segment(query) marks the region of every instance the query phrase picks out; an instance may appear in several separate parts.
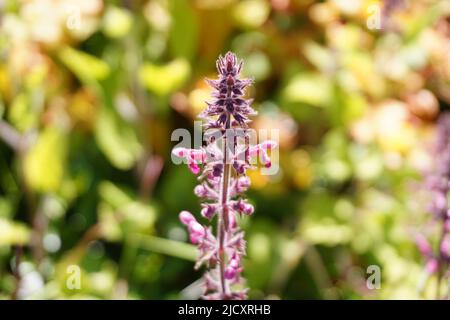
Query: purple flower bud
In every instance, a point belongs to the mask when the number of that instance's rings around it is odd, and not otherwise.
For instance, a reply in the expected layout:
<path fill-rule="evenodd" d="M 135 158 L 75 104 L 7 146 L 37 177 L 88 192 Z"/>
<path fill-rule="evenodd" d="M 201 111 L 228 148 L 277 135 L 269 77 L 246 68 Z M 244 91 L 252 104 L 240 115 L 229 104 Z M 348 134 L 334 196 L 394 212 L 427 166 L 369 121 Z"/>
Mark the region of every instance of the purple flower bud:
<path fill-rule="evenodd" d="M 234 161 L 233 164 L 234 169 L 236 170 L 237 174 L 241 175 L 245 173 L 245 163 L 241 163 L 237 161 Z"/>
<path fill-rule="evenodd" d="M 436 259 L 432 258 L 433 259 L 428 260 L 426 264 L 425 269 L 428 274 L 431 274 L 435 273 L 438 269 L 438 265 L 439 267 L 438 261 Z"/>
<path fill-rule="evenodd" d="M 444 228 L 445 232 L 450 232 L 450 219 L 446 219 L 444 223 Z"/>
<path fill-rule="evenodd" d="M 450 253 L 450 236 L 448 233 L 443 239 L 440 246 L 441 255 L 445 257 L 448 257 Z"/>
<path fill-rule="evenodd" d="M 179 215 L 179 218 L 182 223 L 187 226 L 193 221 L 196 221 L 192 214 L 190 212 L 186 211 L 181 211 Z"/>
<path fill-rule="evenodd" d="M 192 162 L 188 164 L 188 166 L 191 172 L 195 174 L 198 174 L 200 171 L 200 167 L 194 162 Z"/>
<path fill-rule="evenodd" d="M 181 148 L 174 148 L 172 152 L 175 155 L 179 157 L 185 158 L 187 154 L 186 149 L 187 148 L 183 148 L 179 147 Z"/>
<path fill-rule="evenodd" d="M 249 151 L 249 155 L 252 156 L 259 156 L 262 164 L 267 168 L 271 167 L 271 162 L 270 158 L 267 153 L 267 151 L 266 151 L 268 146 L 272 146 L 272 143 L 268 143 L 263 149 L 263 144 L 259 144 L 250 148 Z"/>
<path fill-rule="evenodd" d="M 254 207 L 250 204 L 245 203 L 243 209 L 243 213 L 247 215 L 249 215 L 253 214 L 254 210 Z"/>
<path fill-rule="evenodd" d="M 205 236 L 205 231 L 204 227 L 197 222 L 196 221 L 192 221 L 189 225 L 188 228 L 190 235 L 190 239 L 193 244 L 195 244 L 199 243 L 201 239 Z"/>
<path fill-rule="evenodd" d="M 274 149 L 277 147 L 277 143 L 275 141 L 271 140 L 266 140 L 268 141 L 265 141 L 261 143 L 261 147 L 265 150 L 269 150 Z"/>
<path fill-rule="evenodd" d="M 217 211 L 217 207 L 216 205 L 206 204 L 207 205 L 203 205 L 203 209 L 201 211 L 201 215 L 206 218 L 209 219 L 210 219 L 214 216 Z"/>
<path fill-rule="evenodd" d="M 228 265 L 225 271 L 225 278 L 229 280 L 234 279 L 238 274 L 240 270 L 239 266 L 240 260 L 239 255 L 235 253 L 234 253 L 231 259 L 230 260 Z"/>
<path fill-rule="evenodd" d="M 225 271 L 224 275 L 227 280 L 231 280 L 236 277 L 237 273 L 237 269 L 233 268 L 229 266 L 229 267 L 226 268 Z"/>
<path fill-rule="evenodd" d="M 450 230 L 450 210 L 447 196 L 450 189 L 450 113 L 443 113 L 439 118 L 436 133 L 436 143 L 432 154 L 433 164 L 433 169 L 429 172 L 425 178 L 425 187 L 429 190 L 432 198 L 430 202 L 429 208 L 433 216 L 430 220 L 430 225 L 440 224 L 438 228 L 432 228 L 440 231 L 438 235 L 434 235 L 439 241 L 435 250 L 431 247 L 424 237 L 418 241 L 418 245 L 421 252 L 426 258 L 426 264 L 425 269 L 428 274 L 436 273 L 439 270 L 447 270 L 448 266 L 450 251 L 450 236 L 448 233 Z M 447 272 L 443 277 L 448 277 L 450 273 Z"/>
<path fill-rule="evenodd" d="M 254 211 L 254 207 L 250 204 L 247 203 L 241 199 L 234 203 L 233 209 L 234 209 L 239 212 L 246 215 L 250 215 L 253 214 Z"/>
<path fill-rule="evenodd" d="M 250 179 L 246 176 L 242 176 L 237 179 L 236 189 L 237 187 L 237 193 L 241 193 L 246 191 L 249 188 L 250 184 Z"/>
<path fill-rule="evenodd" d="M 203 198 L 207 196 L 208 194 L 208 192 L 204 185 L 199 184 L 201 185 L 197 185 L 194 189 L 194 194 L 198 197 Z"/>
<path fill-rule="evenodd" d="M 223 165 L 221 164 L 217 164 L 213 166 L 213 175 L 214 177 L 218 177 L 222 175 L 223 167 Z"/>
<path fill-rule="evenodd" d="M 421 253 L 422 254 L 426 256 L 432 253 L 432 249 L 425 237 L 422 235 L 417 235 L 415 240 L 419 250 Z"/>
<path fill-rule="evenodd" d="M 232 210 L 229 210 L 229 227 L 230 227 L 232 231 L 233 230 L 237 228 L 237 223 L 236 219 L 235 214 Z"/>

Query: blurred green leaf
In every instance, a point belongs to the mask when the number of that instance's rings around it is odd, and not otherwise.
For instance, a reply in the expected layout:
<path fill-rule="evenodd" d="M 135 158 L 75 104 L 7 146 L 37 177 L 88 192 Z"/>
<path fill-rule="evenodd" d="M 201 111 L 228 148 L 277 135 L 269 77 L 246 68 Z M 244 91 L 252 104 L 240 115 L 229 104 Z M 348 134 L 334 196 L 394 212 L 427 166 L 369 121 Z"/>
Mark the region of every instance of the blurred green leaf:
<path fill-rule="evenodd" d="M 196 246 L 185 243 L 167 239 L 152 236 L 136 235 L 135 239 L 141 248 L 157 253 L 159 253 L 191 261 L 196 261 L 197 251 Z"/>
<path fill-rule="evenodd" d="M 125 36 L 130 30 L 132 26 L 133 22 L 133 17 L 130 12 L 124 9 L 118 7 L 112 6 L 108 6 L 108 7 L 104 16 L 103 23 L 103 27 L 104 33 L 108 36 L 112 38 L 119 38 Z"/>
<path fill-rule="evenodd" d="M 25 245 L 29 241 L 30 233 L 29 229 L 25 225 L 21 223 L 14 222 L 4 218 L 0 218 L 0 246 L 21 245 Z"/>
<path fill-rule="evenodd" d="M 289 102 L 303 103 L 319 107 L 325 107 L 331 102 L 332 87 L 331 83 L 325 76 L 314 73 L 302 73 L 293 77 L 286 85 L 282 92 L 283 97 Z"/>
<path fill-rule="evenodd" d="M 67 149 L 67 138 L 59 129 L 48 127 L 40 135 L 36 143 L 27 153 L 24 160 L 24 175 L 27 182 L 30 187 L 37 191 L 46 192 L 54 192 L 58 191 L 61 185 L 65 169 L 65 164 Z"/>
<path fill-rule="evenodd" d="M 245 28 L 256 28 L 261 26 L 267 19 L 270 13 L 270 6 L 267 0 L 245 0 L 243 1 L 239 1 L 235 6 L 233 12 L 233 16 L 237 23 L 241 26 Z"/>
<path fill-rule="evenodd" d="M 58 55 L 62 62 L 82 81 L 88 84 L 95 80 L 100 80 L 104 79 L 109 75 L 110 71 L 108 64 L 96 57 L 84 52 L 66 46 L 58 51 Z"/>
<path fill-rule="evenodd" d="M 142 84 L 151 91 L 160 96 L 164 96 L 178 89 L 183 85 L 190 75 L 191 69 L 190 65 L 186 59 L 176 59 L 165 65 L 157 65 L 147 62 L 141 67 L 139 75 Z"/>
<path fill-rule="evenodd" d="M 95 138 L 100 148 L 115 167 L 123 170 L 127 170 L 131 168 L 139 157 L 142 151 L 142 147 L 133 128 L 118 117 L 113 111 L 106 107 L 103 107 L 99 115 L 95 129 Z"/>
<path fill-rule="evenodd" d="M 19 131 L 24 132 L 36 126 L 39 120 L 39 115 L 37 111 L 32 109 L 30 100 L 27 94 L 21 93 L 16 96 L 11 105 L 9 109 L 8 117 L 10 121 Z"/>
<path fill-rule="evenodd" d="M 169 47 L 173 57 L 182 57 L 191 60 L 194 56 L 196 54 L 198 42 L 198 20 L 188 1 L 180 0 L 173 0 L 169 2 L 169 7 L 172 18 L 172 22 L 169 35 Z"/>

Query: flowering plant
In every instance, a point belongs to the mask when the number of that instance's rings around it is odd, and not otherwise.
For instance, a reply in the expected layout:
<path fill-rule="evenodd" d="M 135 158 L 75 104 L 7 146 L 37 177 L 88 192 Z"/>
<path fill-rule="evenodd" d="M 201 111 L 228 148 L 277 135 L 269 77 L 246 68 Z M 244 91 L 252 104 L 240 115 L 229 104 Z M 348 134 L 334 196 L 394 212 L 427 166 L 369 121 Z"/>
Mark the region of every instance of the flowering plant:
<path fill-rule="evenodd" d="M 252 83 L 252 79 L 243 79 L 239 77 L 243 61 L 238 62 L 236 55 L 230 52 L 223 57 L 219 57 L 217 64 L 219 79 L 206 81 L 214 89 L 211 102 L 207 102 L 207 107 L 199 116 L 206 121 L 206 146 L 198 149 L 174 148 L 173 153 L 177 156 L 185 159 L 190 170 L 195 174 L 199 174 L 200 184 L 195 187 L 194 193 L 203 200 L 201 215 L 210 221 L 217 215 L 217 229 L 200 224 L 192 214 L 183 210 L 178 217 L 188 229 L 191 242 L 197 245 L 199 254 L 195 268 L 205 264 L 208 270 L 204 276 L 204 299 L 246 299 L 247 289 L 236 289 L 237 285 L 242 283 L 242 258 L 246 252 L 246 244 L 244 238 L 244 232 L 240 230 L 237 221 L 237 215 L 253 215 L 254 207 L 243 198 L 243 193 L 250 187 L 250 181 L 246 174 L 246 169 L 253 168 L 251 158 L 258 155 L 264 167 L 271 167 L 271 162 L 267 151 L 276 147 L 275 141 L 267 141 L 251 146 L 248 124 L 250 121 L 248 117 L 256 114 L 251 105 L 252 100 L 244 99 L 245 88 Z"/>
<path fill-rule="evenodd" d="M 448 278 L 450 271 L 450 206 L 448 198 L 450 190 L 450 113 L 442 115 L 438 121 L 436 143 L 433 153 L 434 164 L 432 169 L 425 178 L 425 182 L 426 188 L 430 191 L 432 198 L 429 206 L 429 210 L 432 215 L 431 223 L 438 226 L 439 231 L 436 249 L 434 249 L 425 235 L 418 235 L 416 241 L 419 249 L 426 261 L 426 268 L 427 275 L 437 274 L 437 298 L 440 298 L 440 287 L 442 280 Z"/>

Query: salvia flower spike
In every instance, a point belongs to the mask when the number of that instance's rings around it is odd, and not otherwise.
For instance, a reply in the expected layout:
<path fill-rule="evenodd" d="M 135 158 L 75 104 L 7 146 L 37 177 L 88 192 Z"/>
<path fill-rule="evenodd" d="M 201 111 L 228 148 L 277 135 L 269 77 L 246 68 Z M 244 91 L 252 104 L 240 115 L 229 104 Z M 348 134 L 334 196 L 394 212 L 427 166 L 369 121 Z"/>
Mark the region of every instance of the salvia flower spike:
<path fill-rule="evenodd" d="M 224 57 L 220 56 L 216 64 L 219 77 L 215 80 L 206 80 L 213 89 L 212 99 L 200 116 L 205 122 L 205 129 L 214 133 L 207 136 L 206 146 L 199 149 L 176 148 L 172 151 L 176 156 L 184 158 L 191 172 L 199 176 L 199 183 L 193 191 L 203 202 L 200 214 L 206 222 L 217 219 L 217 228 L 203 225 L 189 212 L 183 210 L 179 215 L 180 220 L 188 229 L 190 240 L 198 249 L 196 268 L 205 265 L 207 270 L 203 278 L 204 290 L 203 299 L 246 299 L 247 293 L 241 274 L 243 270 L 242 259 L 246 252 L 246 244 L 244 236 L 237 223 L 237 215 L 252 215 L 255 208 L 242 196 L 251 184 L 246 174 L 247 169 L 253 168 L 249 161 L 257 155 L 265 167 L 270 167 L 271 163 L 267 151 L 276 147 L 275 141 L 266 141 L 254 146 L 249 145 L 250 138 L 248 131 L 249 116 L 257 114 L 251 107 L 252 100 L 244 99 L 245 88 L 252 84 L 252 80 L 240 78 L 240 74 L 243 64 L 234 53 L 228 52 Z"/>
<path fill-rule="evenodd" d="M 425 177 L 425 185 L 431 194 L 431 200 L 429 206 L 429 212 L 433 215 L 429 222 L 438 227 L 439 233 L 437 237 L 438 241 L 435 247 L 432 245 L 427 236 L 421 234 L 416 237 L 416 243 L 419 250 L 425 259 L 425 269 L 427 277 L 433 274 L 437 275 L 439 285 L 443 279 L 449 281 L 450 269 L 450 204 L 448 201 L 448 197 L 450 190 L 450 113 L 444 113 L 439 117 L 437 128 L 436 143 L 433 152 L 433 159 L 434 163 L 433 168 Z M 440 298 L 440 289 L 438 284 L 437 291 L 437 298 Z"/>

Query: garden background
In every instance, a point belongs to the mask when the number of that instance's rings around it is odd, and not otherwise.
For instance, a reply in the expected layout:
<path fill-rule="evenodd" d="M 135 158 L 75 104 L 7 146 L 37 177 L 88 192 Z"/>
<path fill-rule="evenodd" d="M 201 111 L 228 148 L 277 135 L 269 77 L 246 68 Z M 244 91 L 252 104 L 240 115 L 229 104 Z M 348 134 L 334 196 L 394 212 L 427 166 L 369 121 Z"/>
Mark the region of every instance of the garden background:
<path fill-rule="evenodd" d="M 428 277 L 414 238 L 428 227 L 427 196 L 421 185 L 422 174 L 431 167 L 431 150 L 436 120 L 450 105 L 450 11 L 448 0 L 381 1 L 351 0 L 133 0 L 113 1 L 91 0 L 0 0 L 0 299 L 97 299 L 173 299 L 198 297 L 194 283 L 202 273 L 194 270 L 195 248 L 188 243 L 186 231 L 178 219 L 178 213 L 186 208 L 198 216 L 200 205 L 192 191 L 197 179 L 184 167 L 171 162 L 171 132 L 178 127 L 193 130 L 193 124 L 210 92 L 203 79 L 215 76 L 215 60 L 230 49 L 245 61 L 243 73 L 256 81 L 249 92 L 258 113 L 251 127 L 280 130 L 280 171 L 272 177 L 252 171 L 249 198 L 256 208 L 253 218 L 240 220 L 248 241 L 248 255 L 244 264 L 250 298 L 287 299 L 408 299 L 435 298 L 436 278 Z M 371 265 L 381 268 L 381 289 L 369 288 L 366 283 Z M 79 288 L 68 285 L 78 266 L 82 276 Z"/>

